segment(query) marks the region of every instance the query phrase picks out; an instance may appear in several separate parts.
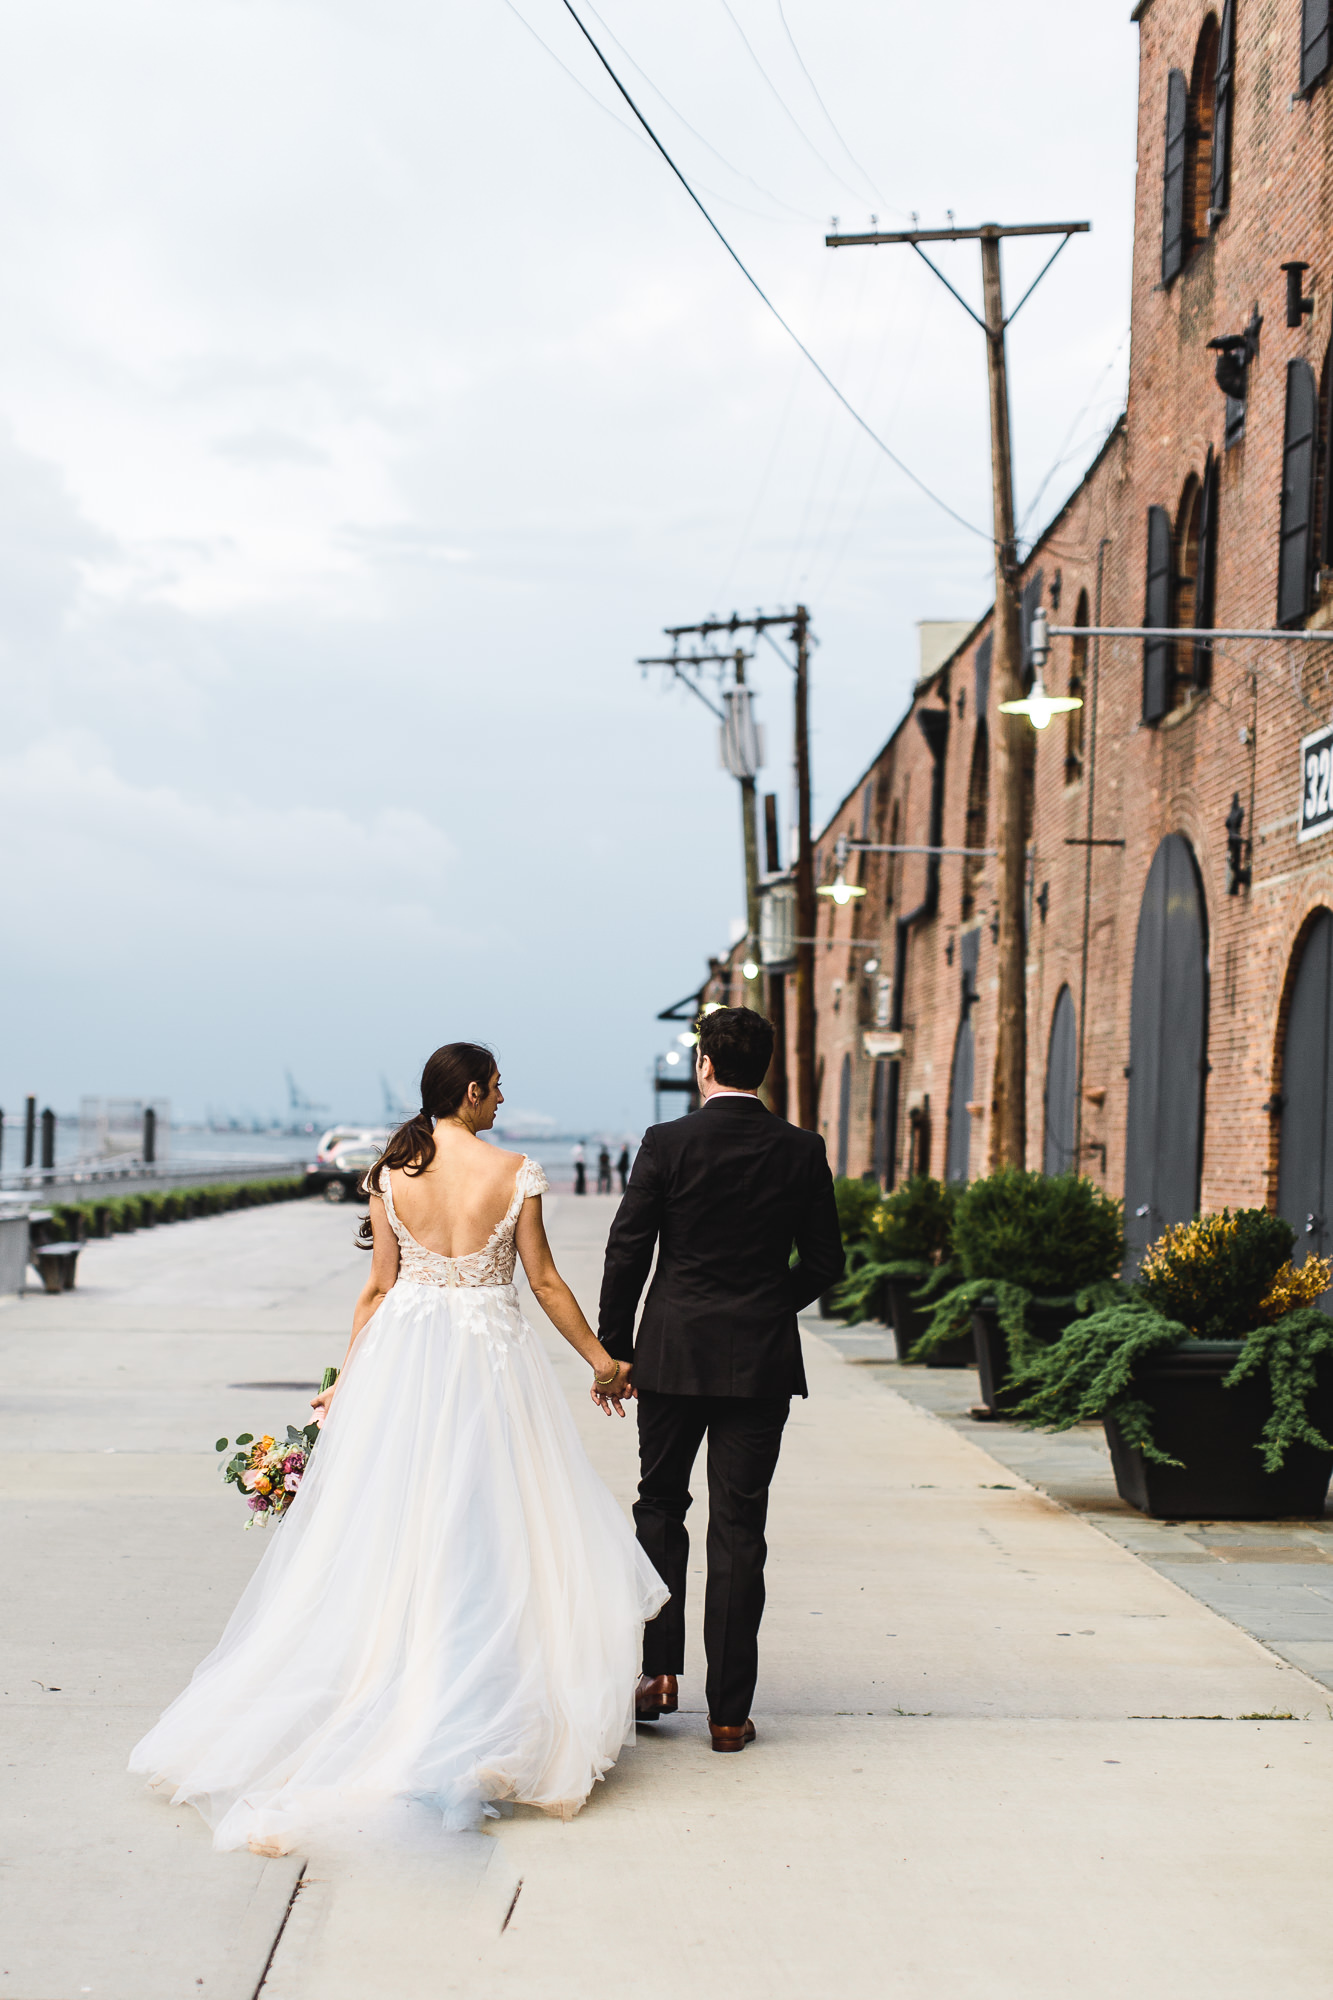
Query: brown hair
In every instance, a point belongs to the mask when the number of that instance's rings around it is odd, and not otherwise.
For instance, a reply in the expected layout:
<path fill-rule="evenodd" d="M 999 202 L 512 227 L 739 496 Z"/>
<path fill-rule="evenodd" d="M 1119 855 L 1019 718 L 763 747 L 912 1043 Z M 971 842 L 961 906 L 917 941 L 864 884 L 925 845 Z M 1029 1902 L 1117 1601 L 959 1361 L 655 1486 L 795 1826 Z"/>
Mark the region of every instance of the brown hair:
<path fill-rule="evenodd" d="M 451 1116 L 464 1101 L 473 1082 L 486 1094 L 499 1066 L 492 1051 L 483 1045 L 460 1042 L 441 1046 L 427 1060 L 421 1076 L 421 1109 L 395 1131 L 381 1156 L 365 1177 L 364 1188 L 373 1193 L 382 1193 L 384 1171 L 400 1167 L 406 1174 L 421 1174 L 435 1157 L 434 1121 Z M 373 1233 L 368 1214 L 362 1221 L 357 1237 L 361 1247 L 372 1247 Z"/>
<path fill-rule="evenodd" d="M 768 1020 L 752 1009 L 723 1007 L 705 1015 L 698 1026 L 698 1053 L 712 1060 L 716 1080 L 721 1086 L 752 1090 L 760 1086 L 771 1062 L 774 1045 L 774 1028 Z"/>

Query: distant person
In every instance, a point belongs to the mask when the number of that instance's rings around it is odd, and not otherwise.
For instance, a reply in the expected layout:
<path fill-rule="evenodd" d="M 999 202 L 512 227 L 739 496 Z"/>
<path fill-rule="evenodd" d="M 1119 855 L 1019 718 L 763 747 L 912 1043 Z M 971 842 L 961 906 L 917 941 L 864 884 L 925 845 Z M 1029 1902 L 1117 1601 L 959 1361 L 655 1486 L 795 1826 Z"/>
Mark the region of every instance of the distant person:
<path fill-rule="evenodd" d="M 373 1253 L 341 1377 L 313 1401 L 325 1424 L 307 1472 L 286 1472 L 295 1498 L 218 1645 L 131 1757 L 131 1767 L 195 1805 L 213 1829 L 215 1848 L 285 1854 L 338 1827 L 383 1828 L 397 1801 L 417 1800 L 453 1829 L 478 1825 L 489 1801 L 511 1799 L 568 1820 L 634 1734 L 633 1689 L 644 1624 L 668 1594 L 584 1451 L 541 1338 L 522 1314 L 513 1282 L 517 1257 L 546 1316 L 592 1370 L 592 1398 L 607 1415 L 632 1393 L 629 1370 L 603 1349 L 553 1262 L 541 1218 L 545 1176 L 536 1161 L 483 1141 L 503 1100 L 493 1054 L 477 1044 L 440 1047 L 424 1066 L 421 1110 L 397 1131 L 366 1179 L 370 1213 L 361 1230 Z M 268 1475 L 253 1477 L 251 1509 L 265 1510 Z"/>
<path fill-rule="evenodd" d="M 607 1241 L 599 1330 L 608 1353 L 634 1367 L 641 1477 L 634 1515 L 640 1544 L 671 1592 L 671 1599 L 647 1630 L 635 1713 L 646 1723 L 678 1710 L 678 1677 L 684 1666 L 690 1478 L 705 1436 L 710 1501 L 704 1622 L 707 1714 L 714 1751 L 739 1751 L 755 1737 L 749 1710 L 757 1678 L 757 1641 L 763 1606 L 767 1501 L 792 1395 L 807 1394 L 797 1313 L 843 1274 L 844 1254 L 824 1140 L 772 1114 L 757 1096 L 773 1052 L 773 1027 L 752 1009 L 723 1007 L 703 1019 L 696 1052 L 696 1077 L 703 1102 L 697 1114 L 654 1126 L 645 1133 Z M 656 1252 L 656 1266 L 636 1337 L 634 1316 Z"/>
<path fill-rule="evenodd" d="M 572 1151 L 574 1178 L 574 1191 L 576 1195 L 582 1196 L 586 1195 L 586 1154 L 583 1142 L 576 1142 Z"/>
<path fill-rule="evenodd" d="M 599 1151 L 598 1162 L 597 1190 L 599 1194 L 612 1194 L 612 1176 L 611 1157 L 608 1148 L 604 1143 Z"/>
<path fill-rule="evenodd" d="M 630 1156 L 628 1144 L 624 1144 L 616 1163 L 616 1170 L 619 1177 L 622 1197 L 626 1191 L 630 1165 Z"/>

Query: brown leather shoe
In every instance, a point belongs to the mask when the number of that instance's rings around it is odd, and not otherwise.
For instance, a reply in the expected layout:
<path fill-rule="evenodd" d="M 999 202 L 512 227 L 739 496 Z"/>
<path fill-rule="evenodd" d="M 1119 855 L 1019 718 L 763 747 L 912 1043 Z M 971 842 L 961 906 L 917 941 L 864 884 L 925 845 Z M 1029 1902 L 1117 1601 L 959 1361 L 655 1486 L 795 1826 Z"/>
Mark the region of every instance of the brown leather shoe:
<path fill-rule="evenodd" d="M 651 1677 L 645 1674 L 640 1677 L 635 1692 L 635 1722 L 655 1722 L 664 1714 L 675 1714 L 678 1710 L 678 1679 L 673 1673 Z"/>
<path fill-rule="evenodd" d="M 756 1733 L 752 1720 L 748 1720 L 742 1725 L 722 1725 L 714 1723 L 710 1718 L 708 1724 L 712 1741 L 712 1749 L 716 1752 L 739 1752 L 749 1743 L 755 1741 Z"/>

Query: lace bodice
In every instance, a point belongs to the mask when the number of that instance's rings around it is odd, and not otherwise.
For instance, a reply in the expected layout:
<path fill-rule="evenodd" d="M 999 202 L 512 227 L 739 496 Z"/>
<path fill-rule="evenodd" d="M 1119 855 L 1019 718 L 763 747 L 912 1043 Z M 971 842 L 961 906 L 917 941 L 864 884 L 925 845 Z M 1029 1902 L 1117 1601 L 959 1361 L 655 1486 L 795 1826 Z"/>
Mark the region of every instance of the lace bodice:
<path fill-rule="evenodd" d="M 467 1288 L 506 1286 L 513 1282 L 516 1258 L 515 1231 L 522 1205 L 527 1196 L 547 1193 L 549 1184 L 539 1164 L 525 1156 L 517 1173 L 513 1195 L 508 1210 L 481 1251 L 451 1258 L 420 1245 L 398 1218 L 394 1206 L 390 1172 L 382 1175 L 384 1205 L 400 1247 L 399 1282 Z"/>

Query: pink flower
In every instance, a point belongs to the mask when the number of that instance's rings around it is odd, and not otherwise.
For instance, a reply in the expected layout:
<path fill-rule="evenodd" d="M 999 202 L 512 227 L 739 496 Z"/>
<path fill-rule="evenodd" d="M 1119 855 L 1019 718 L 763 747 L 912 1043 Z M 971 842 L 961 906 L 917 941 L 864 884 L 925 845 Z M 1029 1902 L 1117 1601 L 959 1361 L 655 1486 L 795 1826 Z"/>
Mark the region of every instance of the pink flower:
<path fill-rule="evenodd" d="M 304 1454 L 300 1452 L 294 1452 L 283 1459 L 283 1472 L 288 1475 L 303 1473 L 305 1462 Z"/>
<path fill-rule="evenodd" d="M 251 1468 L 241 1474 L 241 1485 L 248 1490 L 252 1490 L 261 1476 L 262 1468 Z"/>
<path fill-rule="evenodd" d="M 284 1479 L 284 1485 L 286 1492 L 295 1493 L 301 1482 L 302 1474 L 298 1471 L 288 1471 Z"/>
<path fill-rule="evenodd" d="M 268 1511 L 270 1507 L 269 1499 L 265 1495 L 253 1494 L 246 1503 L 250 1511 L 255 1512 Z"/>

